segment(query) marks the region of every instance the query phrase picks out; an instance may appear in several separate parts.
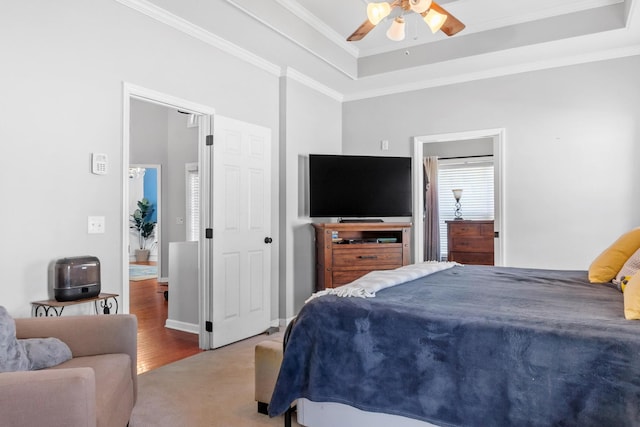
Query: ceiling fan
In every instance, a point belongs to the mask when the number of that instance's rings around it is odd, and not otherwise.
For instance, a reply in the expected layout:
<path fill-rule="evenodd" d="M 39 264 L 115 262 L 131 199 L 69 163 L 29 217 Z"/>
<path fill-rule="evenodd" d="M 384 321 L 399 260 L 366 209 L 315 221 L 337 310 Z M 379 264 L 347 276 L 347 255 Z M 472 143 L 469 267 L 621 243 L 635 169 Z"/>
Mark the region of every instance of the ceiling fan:
<path fill-rule="evenodd" d="M 403 40 L 405 36 L 404 28 L 405 24 L 403 14 L 410 12 L 418 13 L 434 33 L 440 30 L 448 36 L 452 36 L 465 28 L 464 24 L 448 12 L 434 1 L 430 0 L 395 0 L 391 2 L 368 3 L 367 7 L 367 13 L 368 19 L 363 22 L 347 39 L 347 41 L 357 41 L 363 38 L 380 22 L 390 14 L 393 9 L 400 7 L 403 11 L 401 15 L 396 17 L 387 32 L 387 36 L 392 40 L 397 41 Z"/>

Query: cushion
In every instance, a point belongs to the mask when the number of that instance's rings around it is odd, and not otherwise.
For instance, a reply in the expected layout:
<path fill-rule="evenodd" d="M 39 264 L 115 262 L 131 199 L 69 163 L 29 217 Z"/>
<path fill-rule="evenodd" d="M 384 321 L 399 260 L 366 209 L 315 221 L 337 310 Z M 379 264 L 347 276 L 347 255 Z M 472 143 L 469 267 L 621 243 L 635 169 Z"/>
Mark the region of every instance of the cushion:
<path fill-rule="evenodd" d="M 35 338 L 18 340 L 25 350 L 29 364 L 29 370 L 37 370 L 52 367 L 60 364 L 71 359 L 72 355 L 70 348 L 63 342 L 56 338 L 51 337 L 49 338 Z"/>
<path fill-rule="evenodd" d="M 9 315 L 4 307 L 0 305 L 0 372 L 24 371 L 29 369 L 29 361 L 24 347 L 19 344 L 16 335 L 15 322 L 13 318 Z"/>
<path fill-rule="evenodd" d="M 56 338 L 43 338 L 17 339 L 14 319 L 9 315 L 4 307 L 0 306 L 0 372 L 8 372 L 32 370 L 36 370 L 55 366 L 72 358 L 71 350 L 65 343 Z"/>
<path fill-rule="evenodd" d="M 624 290 L 624 315 L 627 320 L 640 320 L 640 272 L 638 272 L 631 277 Z"/>
<path fill-rule="evenodd" d="M 625 263 L 621 269 L 618 273 L 613 281 L 616 284 L 620 284 L 622 280 L 625 276 L 633 276 L 636 272 L 640 270 L 640 249 L 638 249 Z"/>
<path fill-rule="evenodd" d="M 640 247 L 640 227 L 637 227 L 621 236 L 610 246 L 601 253 L 591 264 L 588 273 L 589 281 L 593 283 L 607 283 L 614 279 L 625 263 Z"/>

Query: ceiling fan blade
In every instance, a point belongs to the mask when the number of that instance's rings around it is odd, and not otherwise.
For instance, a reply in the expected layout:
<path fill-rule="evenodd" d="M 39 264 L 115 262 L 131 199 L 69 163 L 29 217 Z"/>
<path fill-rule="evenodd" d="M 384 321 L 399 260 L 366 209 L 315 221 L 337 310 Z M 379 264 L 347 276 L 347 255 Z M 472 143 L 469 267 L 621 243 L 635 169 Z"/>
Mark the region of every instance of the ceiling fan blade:
<path fill-rule="evenodd" d="M 439 13 L 447 15 L 448 17 L 443 25 L 440 30 L 444 32 L 448 36 L 452 36 L 463 30 L 465 28 L 465 24 L 464 24 L 443 8 L 435 2 L 432 2 L 430 8 Z M 423 16 L 425 16 L 427 12 L 423 12 Z"/>
<path fill-rule="evenodd" d="M 375 29 L 375 25 L 370 22 L 367 18 L 355 31 L 354 33 L 347 38 L 347 41 L 356 41 L 360 40 L 366 36 L 374 27 Z"/>

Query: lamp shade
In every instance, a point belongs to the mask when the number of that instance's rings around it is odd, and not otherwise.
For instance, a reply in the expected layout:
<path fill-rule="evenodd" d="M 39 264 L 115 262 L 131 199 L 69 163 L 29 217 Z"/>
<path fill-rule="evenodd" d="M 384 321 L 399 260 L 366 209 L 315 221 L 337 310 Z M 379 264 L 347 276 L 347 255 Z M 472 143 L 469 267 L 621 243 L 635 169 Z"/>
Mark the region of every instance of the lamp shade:
<path fill-rule="evenodd" d="M 373 25 L 377 25 L 380 21 L 390 14 L 391 10 L 391 5 L 387 2 L 382 2 L 378 3 L 369 3 L 367 6 L 367 16 L 369 20 Z"/>
<path fill-rule="evenodd" d="M 410 7 L 412 11 L 420 14 L 428 10 L 431 5 L 432 1 L 433 0 L 410 0 L 409 3 Z"/>
<path fill-rule="evenodd" d="M 452 190 L 455 200 L 458 201 L 459 201 L 461 197 L 463 190 L 461 189 L 454 189 Z"/>
<path fill-rule="evenodd" d="M 426 23 L 431 29 L 432 33 L 436 33 L 443 25 L 447 19 L 449 15 L 439 13 L 432 9 L 430 9 L 427 13 L 425 17 L 423 18 Z"/>
<path fill-rule="evenodd" d="M 388 38 L 394 41 L 399 41 L 404 40 L 405 36 L 405 23 L 404 19 L 400 16 L 395 19 L 388 30 L 386 34 Z"/>

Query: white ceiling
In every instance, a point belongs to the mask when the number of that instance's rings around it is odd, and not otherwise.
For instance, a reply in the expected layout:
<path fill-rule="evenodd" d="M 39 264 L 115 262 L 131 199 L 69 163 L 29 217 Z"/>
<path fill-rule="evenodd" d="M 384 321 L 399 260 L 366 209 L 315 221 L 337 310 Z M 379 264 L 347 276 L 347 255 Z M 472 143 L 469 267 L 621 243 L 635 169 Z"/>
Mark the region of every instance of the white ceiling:
<path fill-rule="evenodd" d="M 434 35 L 414 13 L 406 14 L 407 36 L 403 42 L 390 41 L 385 34 L 392 18 L 385 19 L 362 40 L 348 43 L 346 39 L 366 18 L 366 0 L 229 0 L 211 3 L 194 0 L 147 0 L 152 4 L 191 23 L 201 29 L 218 35 L 284 70 L 295 70 L 296 75 L 306 77 L 345 100 L 350 100 L 552 67 L 640 54 L 640 18 L 634 13 L 636 0 L 442 0 L 438 3 L 466 25 L 466 29 L 449 38 L 441 32 Z M 290 43 L 290 49 L 269 41 L 285 37 Z M 241 31 L 250 24 L 256 29 L 251 33 Z M 117 0 L 123 3 L 139 3 L 146 0 Z"/>
<path fill-rule="evenodd" d="M 318 28 L 323 28 L 328 36 L 335 36 L 342 41 L 341 46 L 346 49 L 355 49 L 359 57 L 367 56 L 428 43 L 437 43 L 448 38 L 441 31 L 434 35 L 415 13 L 405 13 L 407 25 L 407 38 L 401 42 L 393 42 L 384 35 L 394 16 L 401 12 L 397 7 L 392 14 L 384 20 L 361 41 L 353 42 L 345 42 L 346 38 L 366 19 L 366 7 L 369 1 L 361 0 L 276 0 L 303 19 L 310 17 L 318 23 Z M 565 26 L 574 26 L 578 18 L 570 15 L 577 12 L 624 3 L 625 0 L 450 0 L 442 0 L 437 2 L 467 26 L 457 37 L 544 19 L 566 14 Z"/>

